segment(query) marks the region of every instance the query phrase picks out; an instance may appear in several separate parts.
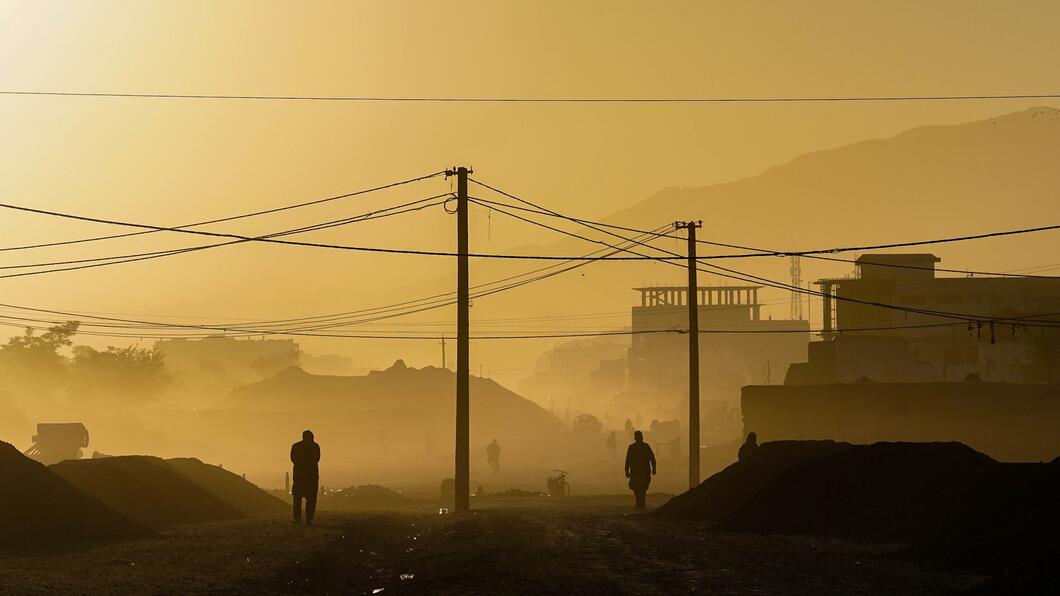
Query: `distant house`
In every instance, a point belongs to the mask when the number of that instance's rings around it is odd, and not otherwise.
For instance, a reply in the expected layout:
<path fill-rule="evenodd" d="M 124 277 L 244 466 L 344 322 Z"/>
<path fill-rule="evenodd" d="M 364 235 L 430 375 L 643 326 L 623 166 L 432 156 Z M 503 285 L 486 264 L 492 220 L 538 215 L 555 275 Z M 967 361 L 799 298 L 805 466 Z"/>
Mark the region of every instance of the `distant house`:
<path fill-rule="evenodd" d="M 1014 383 L 1048 383 L 1060 381 L 1060 327 L 1042 327 L 1041 324 L 1060 324 L 1060 279 L 1021 277 L 936 277 L 935 266 L 939 258 L 931 254 L 866 254 L 857 259 L 855 276 L 817 280 L 824 296 L 822 340 L 810 343 L 807 362 L 791 365 L 785 383 L 797 385 L 872 381 L 881 382 L 938 382 L 974 380 Z M 990 320 L 1027 319 L 1028 325 Z M 979 320 L 971 324 L 955 314 Z M 901 307 L 892 309 L 878 304 Z"/>

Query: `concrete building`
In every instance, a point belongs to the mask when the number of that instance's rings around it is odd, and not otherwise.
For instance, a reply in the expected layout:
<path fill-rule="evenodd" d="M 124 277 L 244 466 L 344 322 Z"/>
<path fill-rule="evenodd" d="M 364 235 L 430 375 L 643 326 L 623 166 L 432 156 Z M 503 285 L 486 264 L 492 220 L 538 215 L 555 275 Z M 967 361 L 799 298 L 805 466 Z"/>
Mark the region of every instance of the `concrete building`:
<path fill-rule="evenodd" d="M 693 298 L 697 303 L 700 331 L 701 398 L 736 402 L 741 386 L 751 383 L 780 383 L 789 364 L 805 358 L 809 332 L 808 321 L 761 319 L 760 286 L 700 286 Z M 688 338 L 686 333 L 643 333 L 647 331 L 688 330 L 688 287 L 653 286 L 634 289 L 640 293 L 640 305 L 632 307 L 632 342 L 627 359 L 628 391 L 635 393 L 653 394 L 662 399 L 687 402 L 688 380 Z M 785 333 L 763 333 L 768 331 L 781 331 Z"/>
<path fill-rule="evenodd" d="M 1060 381 L 1060 279 L 1017 277 L 936 277 L 935 266 L 940 260 L 933 254 L 866 254 L 857 259 L 855 274 L 847 278 L 820 279 L 817 283 L 825 297 L 822 308 L 823 330 L 821 340 L 809 344 L 808 361 L 790 366 L 785 383 L 795 385 L 859 382 L 944 382 L 971 379 L 1007 383 L 1050 383 Z M 971 323 L 934 313 L 958 313 L 974 319 L 1026 319 L 1059 326 L 1051 328 L 1005 323 Z M 902 309 L 882 307 L 877 304 L 898 306 Z"/>

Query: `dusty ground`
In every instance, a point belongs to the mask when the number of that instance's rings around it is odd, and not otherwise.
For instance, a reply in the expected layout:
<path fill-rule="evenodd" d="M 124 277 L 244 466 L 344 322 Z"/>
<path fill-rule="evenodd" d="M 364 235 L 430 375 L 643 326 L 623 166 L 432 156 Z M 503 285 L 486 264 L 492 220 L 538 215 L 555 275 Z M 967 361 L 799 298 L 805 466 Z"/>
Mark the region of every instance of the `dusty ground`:
<path fill-rule="evenodd" d="M 952 593 L 976 583 L 976 578 L 941 575 L 878 556 L 888 548 L 802 538 L 709 533 L 704 527 L 629 514 L 625 498 L 580 498 L 560 506 L 531 502 L 483 503 L 475 513 L 462 517 L 431 512 L 354 514 L 321 512 L 315 528 L 293 527 L 286 519 L 262 518 L 181 527 L 159 539 L 102 546 L 80 551 L 0 558 L 0 594 L 273 594 L 296 593 L 345 594 L 381 594 L 635 594 L 931 594 Z"/>

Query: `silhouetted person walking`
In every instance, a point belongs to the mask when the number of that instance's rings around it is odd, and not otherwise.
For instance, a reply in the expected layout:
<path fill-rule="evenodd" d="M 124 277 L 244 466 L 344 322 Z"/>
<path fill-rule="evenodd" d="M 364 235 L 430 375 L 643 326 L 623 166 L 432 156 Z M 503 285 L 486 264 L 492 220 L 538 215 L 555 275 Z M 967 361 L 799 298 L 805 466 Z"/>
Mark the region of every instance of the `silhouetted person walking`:
<path fill-rule="evenodd" d="M 625 474 L 629 481 L 629 487 L 634 493 L 636 501 L 635 510 L 644 511 L 646 507 L 645 502 L 646 493 L 651 481 L 651 477 L 656 474 L 656 458 L 650 446 L 643 441 L 643 433 L 638 430 L 633 433 L 634 441 L 627 449 L 625 464 Z"/>
<path fill-rule="evenodd" d="M 754 456 L 758 448 L 757 440 L 757 436 L 755 432 L 749 432 L 745 442 L 740 448 L 738 452 L 738 459 L 741 463 L 747 461 Z"/>
<path fill-rule="evenodd" d="M 305 498 L 305 522 L 307 526 L 312 525 L 319 488 L 319 476 L 318 463 L 321 457 L 319 445 L 314 442 L 314 436 L 311 430 L 305 430 L 302 436 L 303 440 L 292 445 L 290 457 L 293 464 L 293 485 L 292 489 L 293 505 L 293 519 L 295 524 L 300 523 L 302 516 L 302 509 L 301 500 Z"/>
<path fill-rule="evenodd" d="M 486 448 L 487 458 L 487 462 L 489 466 L 494 473 L 499 473 L 500 465 L 499 460 L 501 449 L 496 439 L 494 439 Z"/>
<path fill-rule="evenodd" d="M 616 432 L 612 431 L 609 435 L 606 441 L 606 446 L 612 461 L 616 459 L 617 453 L 617 441 Z"/>

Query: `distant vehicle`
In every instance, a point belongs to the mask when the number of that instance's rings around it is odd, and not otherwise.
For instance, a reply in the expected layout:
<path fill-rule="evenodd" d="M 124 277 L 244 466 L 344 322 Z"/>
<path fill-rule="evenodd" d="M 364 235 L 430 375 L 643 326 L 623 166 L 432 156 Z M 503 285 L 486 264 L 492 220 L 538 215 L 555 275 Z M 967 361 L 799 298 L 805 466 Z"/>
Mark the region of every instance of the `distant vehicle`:
<path fill-rule="evenodd" d="M 570 495 L 570 487 L 567 481 L 567 472 L 560 470 L 553 470 L 558 474 L 548 477 L 547 481 L 548 495 L 551 497 L 566 497 Z"/>
<path fill-rule="evenodd" d="M 651 420 L 649 435 L 651 443 L 668 443 L 682 436 L 682 432 L 681 425 L 679 420 L 669 420 L 665 421 Z"/>
<path fill-rule="evenodd" d="M 86 427 L 81 423 L 37 423 L 37 434 L 32 437 L 33 445 L 23 453 L 47 466 L 68 459 L 79 459 L 83 456 L 82 449 L 89 446 L 89 434 Z"/>
<path fill-rule="evenodd" d="M 601 432 L 603 425 L 596 417 L 590 414 L 582 414 L 575 418 L 572 425 L 574 432 L 580 434 L 597 434 Z"/>

